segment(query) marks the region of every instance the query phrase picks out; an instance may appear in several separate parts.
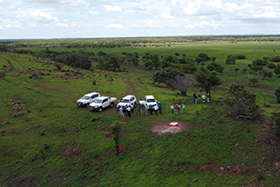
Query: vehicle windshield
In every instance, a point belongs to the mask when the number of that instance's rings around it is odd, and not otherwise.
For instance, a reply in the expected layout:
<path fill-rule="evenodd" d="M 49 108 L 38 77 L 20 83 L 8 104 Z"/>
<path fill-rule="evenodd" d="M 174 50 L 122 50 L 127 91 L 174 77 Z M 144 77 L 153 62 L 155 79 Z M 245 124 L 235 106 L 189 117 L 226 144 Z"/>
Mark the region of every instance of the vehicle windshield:
<path fill-rule="evenodd" d="M 102 100 L 98 99 L 96 99 L 92 102 L 97 103 L 102 103 Z"/>
<path fill-rule="evenodd" d="M 129 100 L 127 99 L 122 99 L 121 102 L 124 103 L 129 103 Z"/>
<path fill-rule="evenodd" d="M 147 99 L 147 102 L 155 102 L 155 99 Z"/>
<path fill-rule="evenodd" d="M 83 96 L 83 97 L 80 98 L 82 99 L 89 100 L 91 98 L 87 96 Z"/>

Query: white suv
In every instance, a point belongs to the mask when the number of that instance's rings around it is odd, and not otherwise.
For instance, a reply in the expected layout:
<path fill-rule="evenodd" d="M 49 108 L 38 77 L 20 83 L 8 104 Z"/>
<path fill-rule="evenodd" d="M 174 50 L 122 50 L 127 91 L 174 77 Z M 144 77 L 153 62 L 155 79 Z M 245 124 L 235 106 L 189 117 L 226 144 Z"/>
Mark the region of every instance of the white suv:
<path fill-rule="evenodd" d="M 91 103 L 95 98 L 100 97 L 100 94 L 97 92 L 94 92 L 86 94 L 85 95 L 76 101 L 76 102 L 79 107 L 87 105 Z"/>
<path fill-rule="evenodd" d="M 141 98 L 139 102 L 141 104 L 147 105 L 145 104 L 149 105 L 152 105 L 153 106 L 157 104 L 157 99 L 156 101 L 153 95 L 146 95 L 145 98 Z"/>
<path fill-rule="evenodd" d="M 135 106 L 137 101 L 136 97 L 133 95 L 128 95 L 124 97 L 123 97 L 117 105 L 117 107 L 122 106 L 130 105 L 134 105 Z"/>

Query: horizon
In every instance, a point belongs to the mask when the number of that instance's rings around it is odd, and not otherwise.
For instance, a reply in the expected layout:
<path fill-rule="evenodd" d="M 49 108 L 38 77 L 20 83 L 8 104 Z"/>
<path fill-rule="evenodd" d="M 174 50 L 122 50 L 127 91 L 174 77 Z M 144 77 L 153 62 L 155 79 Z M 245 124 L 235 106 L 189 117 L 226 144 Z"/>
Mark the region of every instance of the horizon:
<path fill-rule="evenodd" d="M 186 36 L 219 35 L 278 35 L 280 28 L 280 3 L 276 0 L 267 0 L 263 1 L 257 0 L 240 1 L 228 0 L 193 0 L 186 2 L 182 0 L 147 1 L 125 0 L 121 1 L 117 0 L 55 0 L 50 1 L 44 0 L 13 0 L 11 3 L 6 0 L 0 0 L 0 34 L 1 40 L 10 39 L 50 39 L 73 38 L 105 38 L 158 37 L 175 36 L 173 37 Z"/>

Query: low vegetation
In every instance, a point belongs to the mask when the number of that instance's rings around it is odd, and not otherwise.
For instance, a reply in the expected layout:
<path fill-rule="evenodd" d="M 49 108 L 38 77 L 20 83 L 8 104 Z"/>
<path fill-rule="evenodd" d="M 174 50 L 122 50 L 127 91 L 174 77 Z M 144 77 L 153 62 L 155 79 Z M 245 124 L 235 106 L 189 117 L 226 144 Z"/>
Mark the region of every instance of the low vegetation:
<path fill-rule="evenodd" d="M 279 55 L 279 36 L 255 37 L 221 37 L 148 38 L 48 40 L 12 41 L 0 41 L 0 86 L 1 101 L 0 114 L 1 118 L 0 137 L 1 144 L 0 148 L 1 168 L 0 180 L 2 186 L 194 186 L 277 186 L 279 182 L 280 163 L 279 114 L 279 62 L 275 61 Z M 146 95 L 153 95 L 162 105 L 163 114 L 145 115 L 137 114 L 136 108 L 131 117 L 119 118 L 116 108 L 107 108 L 100 112 L 92 112 L 75 104 L 76 100 L 85 94 L 93 91 L 120 99 L 127 94 L 136 95 L 138 100 Z M 171 114 L 171 104 L 178 105 L 185 104 L 185 114 L 181 112 L 177 115 Z M 179 122 L 178 131 L 170 129 L 169 122 Z M 210 102 L 203 103 L 202 95 L 211 94 Z M 193 98 L 194 91 L 198 97 L 198 103 L 194 105 Z M 174 45 L 171 41 L 187 42 L 183 45 Z"/>

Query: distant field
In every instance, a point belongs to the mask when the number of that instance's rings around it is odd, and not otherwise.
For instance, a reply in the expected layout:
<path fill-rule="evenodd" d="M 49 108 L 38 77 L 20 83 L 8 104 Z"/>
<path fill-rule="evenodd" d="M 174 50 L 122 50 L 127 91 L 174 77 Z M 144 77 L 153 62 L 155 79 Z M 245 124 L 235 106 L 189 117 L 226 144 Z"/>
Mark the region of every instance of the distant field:
<path fill-rule="evenodd" d="M 107 53 L 121 54 L 122 52 L 133 53 L 138 52 L 140 57 L 146 53 L 164 55 L 185 54 L 189 57 L 195 58 L 199 53 L 205 53 L 209 56 L 217 58 L 216 62 L 222 65 L 226 69 L 219 76 L 222 80 L 223 84 L 213 89 L 213 97 L 210 104 L 202 104 L 201 96 L 205 91 L 197 87 L 190 88 L 187 92 L 187 96 L 180 95 L 179 91 L 169 89 L 163 84 L 157 85 L 153 83 L 152 75 L 156 70 L 148 70 L 141 66 L 124 65 L 129 72 L 115 72 L 94 68 L 98 63 L 93 61 L 94 71 L 77 69 L 62 64 L 62 71 L 57 69 L 49 59 L 37 58 L 30 55 L 0 52 L 0 66 L 1 70 L 0 89 L 1 98 L 0 111 L 1 120 L 0 135 L 0 186 L 137 186 L 272 186 L 277 186 L 280 182 L 279 168 L 274 164 L 280 163 L 279 139 L 273 135 L 272 127 L 263 121 L 270 118 L 272 112 L 279 112 L 279 106 L 276 102 L 274 91 L 280 84 L 280 80 L 274 73 L 272 79 L 266 80 L 261 80 L 257 87 L 250 86 L 248 79 L 254 75 L 233 72 L 235 68 L 244 68 L 255 59 L 280 55 L 280 42 L 239 42 L 237 43 L 217 43 L 174 45 L 162 47 L 130 48 L 49 48 L 49 50 L 64 51 L 85 51 L 98 53 L 100 51 Z M 152 94 L 163 106 L 163 115 L 148 115 L 142 116 L 134 112 L 131 118 L 120 119 L 115 107 L 106 109 L 101 112 L 91 112 L 85 107 L 80 109 L 75 102 L 80 96 L 93 91 L 120 99 L 127 94 L 134 94 L 139 98 Z M 262 117 L 255 121 L 245 120 L 234 120 L 228 116 L 222 102 L 229 85 L 234 82 L 244 84 L 247 89 L 257 95 L 256 101 L 260 106 Z M 169 133 L 162 136 L 149 130 L 155 123 L 167 128 L 172 121 L 183 122 L 188 125 L 188 129 L 176 134 Z M 115 156 L 115 146 L 112 135 L 108 135 L 108 126 L 116 121 L 120 121 L 122 128 L 119 144 L 127 146 L 127 150 L 120 153 L 119 157 Z M 225 58 L 231 54 L 237 55 L 242 52 L 248 59 L 237 61 L 235 65 L 225 65 Z M 170 104 L 186 103 L 186 115 L 181 113 L 177 116 L 171 114 Z M 198 104 L 194 105 L 192 95 L 195 91 L 199 96 Z M 47 50 L 44 48 L 22 48 L 34 51 Z M 271 107 L 263 107 L 264 103 Z M 274 71 L 265 67 L 269 71 Z M 210 63 L 206 62 L 204 66 Z"/>

